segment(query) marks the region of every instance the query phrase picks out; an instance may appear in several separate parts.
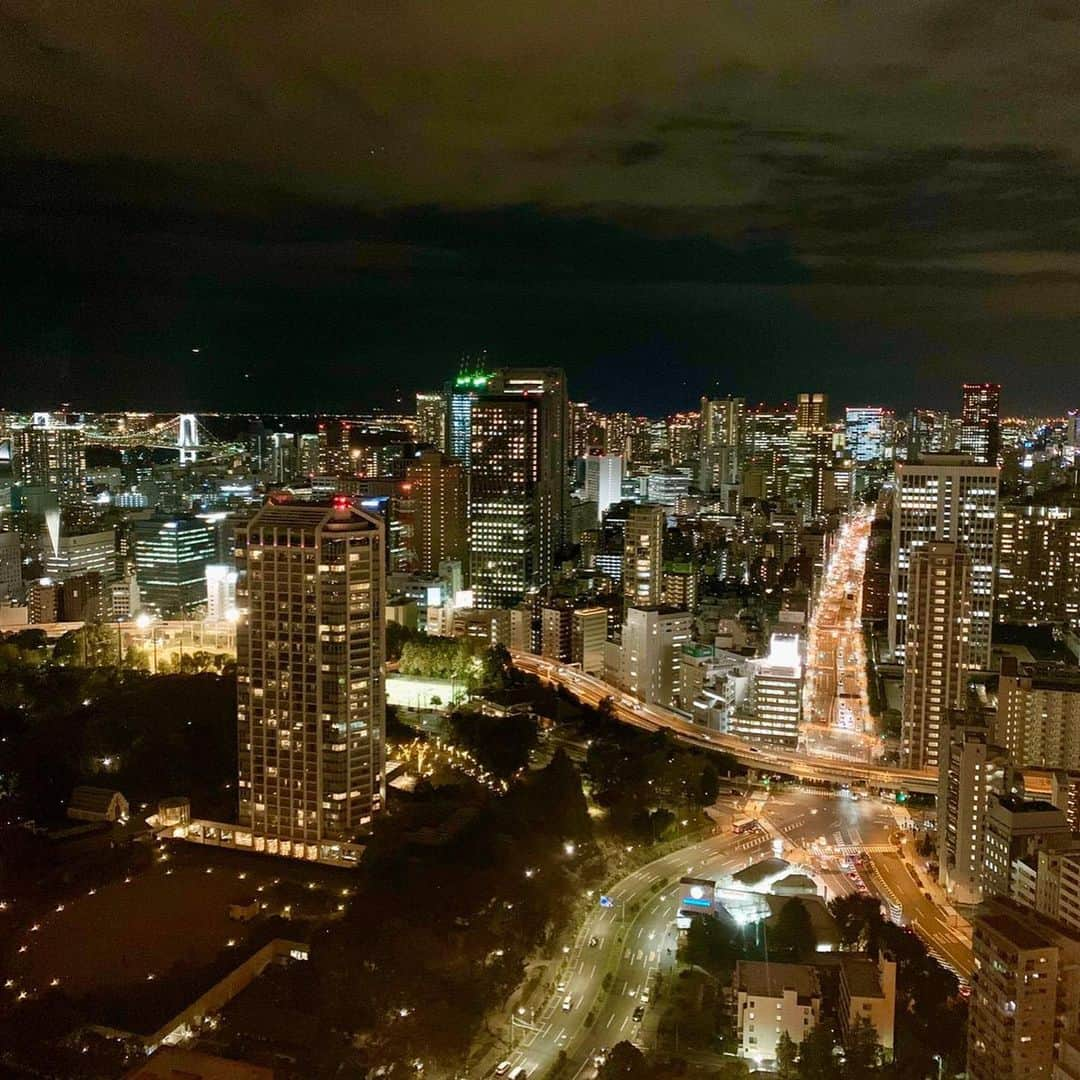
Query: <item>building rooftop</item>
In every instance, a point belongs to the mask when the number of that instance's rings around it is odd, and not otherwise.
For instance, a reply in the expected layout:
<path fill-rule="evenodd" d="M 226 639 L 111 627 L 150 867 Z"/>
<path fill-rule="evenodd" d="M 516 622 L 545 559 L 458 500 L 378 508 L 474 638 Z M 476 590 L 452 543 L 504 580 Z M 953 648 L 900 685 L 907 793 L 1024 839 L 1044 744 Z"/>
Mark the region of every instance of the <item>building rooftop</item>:
<path fill-rule="evenodd" d="M 755 863 L 732 875 L 733 880 L 748 888 L 752 888 L 778 876 L 790 867 L 790 863 L 780 858 L 770 857 Z"/>
<path fill-rule="evenodd" d="M 785 990 L 793 990 L 802 998 L 808 999 L 821 993 L 817 975 L 812 965 L 802 964 L 777 963 L 762 961 L 739 961 L 736 966 L 735 977 L 736 990 L 763 997 L 781 997 Z"/>
<path fill-rule="evenodd" d="M 882 989 L 878 964 L 873 959 L 842 955 L 841 960 L 842 976 L 851 996 L 867 998 L 883 998 L 884 994 Z"/>
<path fill-rule="evenodd" d="M 1050 948 L 1054 943 L 1032 926 L 1026 925 L 1024 921 L 1008 912 L 999 909 L 977 917 L 977 923 L 1004 937 L 1011 943 L 1021 949 Z"/>

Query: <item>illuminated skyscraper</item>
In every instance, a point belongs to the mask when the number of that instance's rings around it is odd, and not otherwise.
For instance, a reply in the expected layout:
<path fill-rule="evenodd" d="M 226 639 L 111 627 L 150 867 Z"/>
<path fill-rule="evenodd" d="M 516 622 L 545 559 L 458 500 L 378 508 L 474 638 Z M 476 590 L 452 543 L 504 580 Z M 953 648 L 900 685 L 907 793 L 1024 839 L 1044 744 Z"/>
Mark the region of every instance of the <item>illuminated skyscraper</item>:
<path fill-rule="evenodd" d="M 237 634 L 237 702 L 239 758 L 239 817 L 257 851 L 329 862 L 353 862 L 360 852 L 352 842 L 384 804 L 385 703 L 384 692 L 385 578 L 382 522 L 339 497 L 330 504 L 266 504 L 237 534 L 238 606 L 248 613 Z"/>
<path fill-rule="evenodd" d="M 413 544 L 419 570 L 428 574 L 438 574 L 441 561 L 453 560 L 465 563 L 467 556 L 466 534 L 467 490 L 464 467 L 457 461 L 434 450 L 424 452 L 408 463 L 406 481 L 412 508 Z"/>
<path fill-rule="evenodd" d="M 1000 450 L 1000 385 L 992 383 L 969 383 L 963 385 L 963 398 L 961 419 L 960 446 L 961 452 L 972 456 L 977 463 L 997 466 Z"/>
<path fill-rule="evenodd" d="M 719 399 L 703 397 L 700 402 L 699 427 L 699 449 L 702 465 L 702 487 L 717 488 L 720 484 L 738 482 L 742 465 L 746 407 L 745 399 L 730 397 Z"/>
<path fill-rule="evenodd" d="M 520 396 L 503 398 L 485 397 L 471 402 L 470 537 L 469 541 L 470 579 L 475 605 L 480 608 L 509 608 L 546 581 L 545 572 L 550 569 L 551 552 L 545 558 L 540 535 L 540 403 L 534 398 Z"/>
<path fill-rule="evenodd" d="M 891 435 L 892 413 L 878 405 L 877 406 L 847 407 L 845 411 L 845 436 L 847 453 L 855 463 L 861 465 L 879 463 L 886 460 Z"/>
<path fill-rule="evenodd" d="M 797 397 L 796 414 L 796 428 L 805 431 L 819 431 L 825 429 L 828 424 L 828 395 L 821 392 L 800 392 Z"/>
<path fill-rule="evenodd" d="M 590 455 L 584 459 L 584 484 L 586 501 L 597 504 L 597 522 L 601 520 L 608 507 L 621 500 L 621 489 L 623 477 L 623 458 L 618 455 Z"/>
<path fill-rule="evenodd" d="M 972 660 L 972 564 L 969 554 L 952 542 L 923 544 L 912 553 L 909 578 L 907 636 L 904 671 L 901 753 L 906 768 L 936 767 L 953 710 L 964 708 Z"/>
<path fill-rule="evenodd" d="M 478 396 L 486 391 L 491 375 L 482 367 L 482 361 L 465 364 L 452 384 L 448 385 L 445 396 L 448 402 L 448 427 L 446 439 L 450 455 L 462 462 L 467 469 L 471 466 L 472 439 L 471 428 L 472 406 Z"/>
<path fill-rule="evenodd" d="M 664 507 L 645 504 L 630 508 L 624 531 L 624 551 L 622 569 L 623 594 L 627 605 L 640 608 L 659 606 L 663 600 L 663 541 L 666 519 Z"/>
<path fill-rule="evenodd" d="M 86 469 L 84 433 L 80 427 L 51 423 L 47 415 L 43 413 L 39 423 L 15 431 L 13 435 L 13 458 L 15 473 L 22 484 L 41 488 L 63 507 L 77 504 L 82 501 Z"/>
<path fill-rule="evenodd" d="M 994 608 L 995 548 L 999 468 L 972 464 L 968 458 L 952 455 L 925 455 L 919 462 L 897 463 L 895 469 L 896 498 L 894 506 L 890 580 L 889 639 L 890 651 L 899 662 L 904 659 L 908 617 L 910 564 L 916 549 L 932 541 L 961 544 L 971 561 L 970 663 L 976 668 L 989 666 L 991 628 Z"/>
<path fill-rule="evenodd" d="M 205 567 L 216 560 L 216 544 L 213 526 L 193 516 L 177 515 L 156 515 L 148 519 L 131 522 L 129 543 L 142 596 L 146 603 L 164 614 L 186 614 L 206 600 Z"/>
<path fill-rule="evenodd" d="M 431 393 L 416 393 L 417 438 L 420 443 L 429 444 L 437 450 L 445 453 L 447 449 L 448 402 L 445 394 Z"/>
<path fill-rule="evenodd" d="M 997 612 L 999 620 L 1020 623 L 1072 622 L 1080 618 L 1080 507 L 1047 504 L 1041 501 L 1024 504 L 1010 504 L 1002 507 L 998 522 Z"/>

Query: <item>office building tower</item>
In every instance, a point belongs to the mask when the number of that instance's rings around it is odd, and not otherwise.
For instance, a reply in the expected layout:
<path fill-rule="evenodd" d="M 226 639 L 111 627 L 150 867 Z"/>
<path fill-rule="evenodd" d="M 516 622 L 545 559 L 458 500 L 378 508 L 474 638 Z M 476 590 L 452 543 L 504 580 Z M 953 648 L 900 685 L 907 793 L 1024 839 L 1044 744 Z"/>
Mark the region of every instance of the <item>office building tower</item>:
<path fill-rule="evenodd" d="M 1000 385 L 992 383 L 966 383 L 963 387 L 963 396 L 960 426 L 960 452 L 969 455 L 979 464 L 997 466 L 1001 447 L 1000 416 Z"/>
<path fill-rule="evenodd" d="M 954 903 L 973 904 L 981 901 L 987 815 L 991 799 L 1004 791 L 1007 756 L 1001 748 L 992 745 L 987 727 L 958 711 L 951 715 L 949 726 L 943 732 L 939 757 L 938 820 L 938 846 L 939 880 Z"/>
<path fill-rule="evenodd" d="M 446 394 L 417 392 L 416 397 L 416 436 L 418 442 L 432 446 L 435 450 L 445 453 L 447 449 L 448 402 Z"/>
<path fill-rule="evenodd" d="M 796 408 L 796 429 L 804 431 L 817 431 L 824 430 L 828 425 L 828 395 L 820 392 L 800 392 L 797 397 Z"/>
<path fill-rule="evenodd" d="M 545 562 L 550 558 L 546 552 L 553 552 L 566 543 L 568 534 L 570 496 L 568 472 L 570 457 L 569 406 L 565 372 L 557 368 L 503 368 L 496 371 L 487 387 L 487 397 L 517 398 L 522 396 L 537 402 L 539 410 L 540 436 L 538 463 L 538 515 L 541 544 L 545 552 Z"/>
<path fill-rule="evenodd" d="M 84 432 L 80 427 L 52 423 L 47 414 L 43 414 L 40 422 L 13 432 L 12 449 L 14 472 L 22 485 L 39 488 L 62 507 L 73 506 L 83 502 L 86 469 Z"/>
<path fill-rule="evenodd" d="M 646 476 L 646 501 L 663 507 L 670 513 L 674 513 L 682 500 L 688 495 L 691 482 L 690 476 L 684 471 L 673 469 L 662 469 Z"/>
<path fill-rule="evenodd" d="M 318 473 L 331 477 L 352 476 L 355 472 L 352 454 L 352 425 L 350 421 L 337 419 L 323 419 L 317 423 L 318 453 Z"/>
<path fill-rule="evenodd" d="M 1041 503 L 1003 504 L 998 521 L 998 546 L 996 614 L 1000 621 L 1028 624 L 1052 622 L 1063 623 L 1080 619 L 1080 507 Z"/>
<path fill-rule="evenodd" d="M 879 406 L 849 407 L 845 411 L 845 437 L 847 454 L 858 465 L 882 464 L 891 454 L 890 440 L 892 415 L 890 411 Z"/>
<path fill-rule="evenodd" d="M 707 490 L 718 488 L 723 484 L 738 483 L 743 462 L 743 447 L 745 435 L 746 399 L 731 397 L 712 399 L 703 396 L 700 403 L 699 422 L 699 452 L 702 464 L 703 488 Z"/>
<path fill-rule="evenodd" d="M 641 608 L 660 605 L 663 598 L 663 540 L 666 522 L 664 507 L 649 505 L 636 505 L 629 509 L 624 530 L 622 574 L 623 593 L 627 605 Z"/>
<path fill-rule="evenodd" d="M 744 478 L 748 466 L 760 469 L 763 477 L 764 498 L 775 498 L 779 491 L 779 475 L 788 458 L 792 433 L 795 427 L 796 412 L 789 404 L 774 407 L 760 405 L 747 411 L 745 419 L 745 436 L 746 462 L 741 471 Z"/>
<path fill-rule="evenodd" d="M 1021 663 L 1013 655 L 1001 658 L 998 686 L 998 706 L 994 720 L 995 740 L 1007 749 L 1012 760 L 1019 766 L 1036 766 L 1058 769 L 1080 769 L 1080 671 L 1054 663 Z"/>
<path fill-rule="evenodd" d="M 552 552 L 545 553 L 541 544 L 539 474 L 540 419 L 538 401 L 525 397 L 500 399 L 477 399 L 471 406 L 472 446 L 470 488 L 470 582 L 477 608 L 511 607 L 547 580 Z"/>
<path fill-rule="evenodd" d="M 901 755 L 906 767 L 919 769 L 938 766 L 940 741 L 945 738 L 951 711 L 965 707 L 971 659 L 972 568 L 969 554 L 954 543 L 929 543 L 914 550 L 909 574 L 908 633 L 904 670 Z"/>
<path fill-rule="evenodd" d="M 239 820 L 251 833 L 254 850 L 326 862 L 349 862 L 359 855 L 353 841 L 385 803 L 385 688 L 384 684 L 385 580 L 382 521 L 351 506 L 348 498 L 337 498 L 329 505 L 267 503 L 237 535 L 238 605 L 248 613 L 237 635 L 239 782 Z"/>
<path fill-rule="evenodd" d="M 607 510 L 612 504 L 620 501 L 623 477 L 623 458 L 618 455 L 591 455 L 583 458 L 585 501 L 597 505 L 596 522 L 600 521 Z"/>
<path fill-rule="evenodd" d="M 441 563 L 446 560 L 467 562 L 467 478 L 462 464 L 436 450 L 428 450 L 410 460 L 406 469 L 406 482 L 412 510 L 412 547 L 415 552 L 417 568 L 424 573 L 437 575 Z"/>
<path fill-rule="evenodd" d="M 238 576 L 236 569 L 230 564 L 208 564 L 205 569 L 207 596 L 206 619 L 212 622 L 232 621 L 237 618 L 236 595 Z"/>
<path fill-rule="evenodd" d="M 750 690 L 750 709 L 736 710 L 731 722 L 730 731 L 755 745 L 761 742 L 793 749 L 797 746 L 802 717 L 803 667 L 798 634 L 773 633 L 770 638 L 770 651 L 766 657 L 751 662 L 753 679 Z"/>
<path fill-rule="evenodd" d="M 672 707 L 681 686 L 681 655 L 683 647 L 692 641 L 693 620 L 688 612 L 671 612 L 654 608 L 645 609 L 631 606 L 626 608 L 622 633 L 620 682 L 624 689 L 644 703 Z"/>
<path fill-rule="evenodd" d="M 22 591 L 22 558 L 19 534 L 15 532 L 0 532 L 0 601 L 20 596 Z"/>
<path fill-rule="evenodd" d="M 127 622 L 135 618 L 141 609 L 141 600 L 136 576 L 132 573 L 127 573 L 109 584 L 107 599 L 102 600 L 107 605 L 103 617 L 115 621 Z"/>
<path fill-rule="evenodd" d="M 300 476 L 309 478 L 319 472 L 319 437 L 317 433 L 306 433 L 298 436 L 297 447 L 297 471 Z"/>
<path fill-rule="evenodd" d="M 446 438 L 449 454 L 461 462 L 468 469 L 471 465 L 472 439 L 472 406 L 479 395 L 485 393 L 491 378 L 490 372 L 486 371 L 481 359 L 475 362 L 464 364 L 453 383 L 447 386 L 445 396 L 447 403 L 447 429 Z"/>
<path fill-rule="evenodd" d="M 206 601 L 206 565 L 216 560 L 214 526 L 193 516 L 159 515 L 131 522 L 129 534 L 129 549 L 133 558 L 143 601 L 163 615 L 188 614 Z"/>
<path fill-rule="evenodd" d="M 275 432 L 269 435 L 269 481 L 274 484 L 285 484 L 298 474 L 298 450 L 297 435 L 286 432 Z"/>
<path fill-rule="evenodd" d="M 116 572 L 117 543 L 115 530 L 111 528 L 93 532 L 71 534 L 62 529 L 54 549 L 50 540 L 46 542 L 45 569 L 47 576 L 59 580 L 89 572 L 96 572 L 104 578 L 111 578 Z"/>
<path fill-rule="evenodd" d="M 974 970 L 969 1004 L 967 1080 L 1023 1080 L 1052 1076 L 1057 1048 L 1063 1038 L 1076 1034 L 1080 971 L 1080 941 L 1063 926 L 1005 899 L 992 899 L 973 919 Z"/>
<path fill-rule="evenodd" d="M 893 512 L 892 561 L 890 577 L 889 646 L 896 661 L 904 661 L 909 618 L 910 566 L 914 551 L 931 541 L 960 544 L 971 559 L 970 663 L 983 669 L 989 665 L 991 631 L 994 609 L 995 551 L 999 469 L 995 466 L 975 465 L 962 456 L 941 455 L 924 457 L 920 462 L 897 463 L 895 470 L 895 500 Z"/>
<path fill-rule="evenodd" d="M 602 676 L 604 669 L 604 649 L 607 639 L 608 610 L 603 607 L 578 608 L 573 612 L 571 631 L 571 663 L 580 664 L 582 670 L 588 674 Z"/>

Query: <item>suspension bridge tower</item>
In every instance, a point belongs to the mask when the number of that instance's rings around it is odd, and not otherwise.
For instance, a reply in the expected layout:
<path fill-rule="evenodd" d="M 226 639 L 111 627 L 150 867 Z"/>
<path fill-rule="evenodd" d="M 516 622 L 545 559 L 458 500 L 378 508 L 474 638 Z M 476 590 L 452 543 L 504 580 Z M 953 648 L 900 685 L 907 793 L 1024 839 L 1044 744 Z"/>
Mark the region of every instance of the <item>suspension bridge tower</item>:
<path fill-rule="evenodd" d="M 199 426 L 195 414 L 180 414 L 177 421 L 178 425 L 177 445 L 180 464 L 195 463 L 200 445 Z"/>

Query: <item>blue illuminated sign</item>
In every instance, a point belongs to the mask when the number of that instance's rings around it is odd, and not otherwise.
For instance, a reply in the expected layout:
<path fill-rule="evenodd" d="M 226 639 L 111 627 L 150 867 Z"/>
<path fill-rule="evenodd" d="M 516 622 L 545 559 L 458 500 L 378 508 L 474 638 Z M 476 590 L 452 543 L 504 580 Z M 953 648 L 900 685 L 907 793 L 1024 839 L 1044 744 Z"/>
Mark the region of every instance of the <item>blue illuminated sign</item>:
<path fill-rule="evenodd" d="M 699 899 L 691 897 L 686 897 L 681 901 L 685 906 L 703 907 L 707 908 L 711 906 L 711 901 L 705 898 Z"/>

